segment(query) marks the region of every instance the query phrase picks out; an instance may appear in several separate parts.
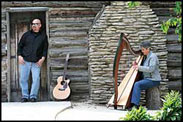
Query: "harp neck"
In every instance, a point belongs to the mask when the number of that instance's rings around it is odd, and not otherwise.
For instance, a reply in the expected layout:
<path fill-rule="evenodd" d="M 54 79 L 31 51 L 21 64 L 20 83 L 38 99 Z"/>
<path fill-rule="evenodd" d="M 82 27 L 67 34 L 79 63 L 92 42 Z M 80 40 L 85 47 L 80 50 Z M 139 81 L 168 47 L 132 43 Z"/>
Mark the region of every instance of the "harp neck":
<path fill-rule="evenodd" d="M 141 50 L 134 50 L 131 46 L 128 39 L 124 33 L 121 33 L 120 36 L 120 40 L 118 41 L 124 42 L 121 44 L 125 45 L 123 47 L 127 49 L 130 53 L 136 56 L 138 55 L 142 55 L 142 54 Z"/>
<path fill-rule="evenodd" d="M 126 48 L 131 54 L 136 55 L 142 55 L 142 54 L 141 50 L 137 50 L 137 51 L 132 49 L 128 40 L 124 33 L 122 33 L 120 34 L 120 38 L 118 44 L 118 45 L 115 56 L 113 67 L 113 73 L 114 89 L 115 94 L 114 98 L 114 102 L 113 100 L 114 104 L 114 107 L 116 110 L 117 106 L 118 90 L 117 82 L 118 80 L 118 71 L 120 59 L 124 48 Z"/>

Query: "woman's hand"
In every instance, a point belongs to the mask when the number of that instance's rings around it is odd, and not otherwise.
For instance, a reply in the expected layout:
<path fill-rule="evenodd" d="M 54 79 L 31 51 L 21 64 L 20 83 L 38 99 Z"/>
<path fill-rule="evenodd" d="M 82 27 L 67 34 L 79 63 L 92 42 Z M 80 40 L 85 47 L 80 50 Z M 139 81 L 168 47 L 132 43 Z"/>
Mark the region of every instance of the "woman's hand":
<path fill-rule="evenodd" d="M 136 70 L 138 70 L 138 66 L 136 62 L 133 62 L 133 68 Z"/>

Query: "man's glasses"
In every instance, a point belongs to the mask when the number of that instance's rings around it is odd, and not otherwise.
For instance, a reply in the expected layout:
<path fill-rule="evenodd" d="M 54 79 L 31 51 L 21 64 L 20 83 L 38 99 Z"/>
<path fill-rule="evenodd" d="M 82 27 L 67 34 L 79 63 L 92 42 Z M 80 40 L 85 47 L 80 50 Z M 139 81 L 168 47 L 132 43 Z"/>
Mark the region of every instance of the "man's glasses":
<path fill-rule="evenodd" d="M 41 23 L 32 23 L 31 22 L 32 26 L 37 26 Z"/>

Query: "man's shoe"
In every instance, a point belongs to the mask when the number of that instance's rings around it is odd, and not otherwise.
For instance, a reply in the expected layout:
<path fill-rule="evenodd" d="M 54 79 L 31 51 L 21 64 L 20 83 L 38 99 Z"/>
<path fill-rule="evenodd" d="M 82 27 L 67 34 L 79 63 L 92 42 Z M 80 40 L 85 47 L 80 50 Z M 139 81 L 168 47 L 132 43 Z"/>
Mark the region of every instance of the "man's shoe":
<path fill-rule="evenodd" d="M 38 100 L 35 98 L 31 98 L 30 101 L 32 102 L 36 102 Z"/>
<path fill-rule="evenodd" d="M 28 99 L 27 98 L 23 98 L 22 97 L 21 102 L 28 102 Z"/>

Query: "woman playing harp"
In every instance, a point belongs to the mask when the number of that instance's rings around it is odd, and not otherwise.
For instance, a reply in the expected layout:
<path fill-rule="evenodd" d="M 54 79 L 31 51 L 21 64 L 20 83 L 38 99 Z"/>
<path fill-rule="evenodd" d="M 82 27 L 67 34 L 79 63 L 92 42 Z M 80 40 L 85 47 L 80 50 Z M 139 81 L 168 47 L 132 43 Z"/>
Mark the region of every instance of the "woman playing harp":
<path fill-rule="evenodd" d="M 132 106 L 130 109 L 133 107 L 134 107 L 138 108 L 139 106 L 141 91 L 142 90 L 146 90 L 146 89 L 154 87 L 160 85 L 161 77 L 159 71 L 159 62 L 158 58 L 155 53 L 153 53 L 150 49 L 151 45 L 149 41 L 145 41 L 140 44 L 141 50 L 144 56 L 145 61 L 144 59 L 142 66 L 139 66 L 134 63 L 133 68 L 136 70 L 143 72 L 143 79 L 136 82 L 135 83 L 133 88 L 131 100 Z"/>

